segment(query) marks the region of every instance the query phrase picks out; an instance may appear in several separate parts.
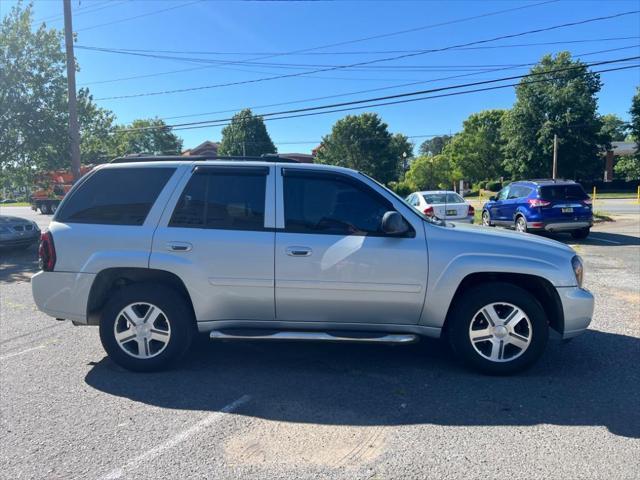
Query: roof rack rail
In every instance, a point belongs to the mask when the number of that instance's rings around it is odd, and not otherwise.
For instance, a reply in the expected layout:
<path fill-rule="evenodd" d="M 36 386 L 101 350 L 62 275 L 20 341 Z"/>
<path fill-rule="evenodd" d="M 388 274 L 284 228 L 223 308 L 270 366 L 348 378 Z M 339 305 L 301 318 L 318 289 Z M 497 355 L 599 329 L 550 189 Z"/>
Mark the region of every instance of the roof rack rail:
<path fill-rule="evenodd" d="M 565 182 L 569 183 L 570 182 L 575 183 L 575 181 L 573 180 L 560 178 L 556 179 L 542 178 L 538 178 L 540 179 L 534 179 L 522 180 L 520 181 L 534 182 L 532 183 L 548 182 L 552 183 Z"/>
<path fill-rule="evenodd" d="M 144 153 L 138 153 L 134 154 L 128 154 L 124 156 L 118 157 L 110 161 L 110 163 L 128 163 L 166 161 L 183 161 L 187 162 L 200 161 L 239 161 L 237 162 L 248 161 L 276 162 L 285 163 L 299 163 L 297 160 L 286 157 L 282 157 L 276 154 L 264 154 L 260 156 L 226 156 L 204 155 L 192 155 L 188 156 L 176 155 L 156 155 Z"/>

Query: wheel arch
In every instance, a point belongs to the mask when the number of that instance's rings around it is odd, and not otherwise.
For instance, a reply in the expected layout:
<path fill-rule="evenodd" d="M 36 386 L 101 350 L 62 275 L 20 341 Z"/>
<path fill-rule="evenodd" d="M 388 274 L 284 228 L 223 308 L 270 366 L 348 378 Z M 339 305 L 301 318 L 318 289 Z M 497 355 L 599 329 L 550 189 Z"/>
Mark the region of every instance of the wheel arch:
<path fill-rule="evenodd" d="M 183 281 L 176 274 L 163 270 L 132 267 L 118 267 L 105 269 L 99 272 L 93 282 L 91 287 L 87 304 L 87 325 L 99 325 L 101 313 L 108 299 L 118 290 L 132 284 L 141 283 L 147 283 L 163 285 L 173 289 L 184 298 L 193 313 L 193 305 L 191 297 Z"/>
<path fill-rule="evenodd" d="M 459 284 L 449 306 L 442 330 L 442 336 L 446 335 L 450 316 L 455 302 L 461 301 L 464 292 L 475 286 L 485 283 L 492 282 L 503 282 L 515 285 L 532 294 L 540 303 L 544 310 L 548 320 L 550 327 L 561 335 L 564 331 L 564 313 L 561 300 L 553 284 L 546 279 L 535 275 L 516 273 L 492 272 L 479 272 L 467 275 Z"/>

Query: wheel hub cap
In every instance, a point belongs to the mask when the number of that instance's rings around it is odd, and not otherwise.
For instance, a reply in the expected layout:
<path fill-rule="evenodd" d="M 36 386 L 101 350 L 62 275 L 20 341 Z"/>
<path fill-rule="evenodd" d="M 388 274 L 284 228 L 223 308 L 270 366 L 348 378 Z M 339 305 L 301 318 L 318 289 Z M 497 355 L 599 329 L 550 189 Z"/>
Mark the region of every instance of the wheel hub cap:
<path fill-rule="evenodd" d="M 506 362 L 514 360 L 523 354 L 528 348 L 532 340 L 532 324 L 526 313 L 519 307 L 509 303 L 497 302 L 483 306 L 473 317 L 469 329 L 469 338 L 475 351 L 484 358 L 493 362 Z"/>
<path fill-rule="evenodd" d="M 171 337 L 171 330 L 168 318 L 160 308 L 149 303 L 140 302 L 128 305 L 119 313 L 114 324 L 114 336 L 121 349 L 129 355 L 136 358 L 147 359 L 159 355 L 167 346 Z"/>

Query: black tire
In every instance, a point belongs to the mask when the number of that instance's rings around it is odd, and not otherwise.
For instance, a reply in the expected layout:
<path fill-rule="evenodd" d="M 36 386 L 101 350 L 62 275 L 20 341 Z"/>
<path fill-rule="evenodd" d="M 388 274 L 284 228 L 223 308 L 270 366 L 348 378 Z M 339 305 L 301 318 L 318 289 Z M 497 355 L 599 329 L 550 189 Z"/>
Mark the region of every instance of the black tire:
<path fill-rule="evenodd" d="M 50 205 L 50 209 L 49 209 L 51 214 L 55 214 L 57 210 L 59 203 L 55 202 Z"/>
<path fill-rule="evenodd" d="M 41 214 L 45 214 L 45 215 L 50 213 L 49 210 L 49 205 L 46 203 L 42 203 L 44 204 L 40 204 L 40 210 Z"/>
<path fill-rule="evenodd" d="M 515 217 L 514 228 L 515 230 L 524 233 L 528 232 L 527 231 L 527 224 L 526 219 L 521 215 L 519 215 Z"/>
<path fill-rule="evenodd" d="M 482 215 L 482 225 L 485 226 L 494 226 L 492 222 L 491 221 L 489 212 L 487 210 L 483 210 Z"/>
<path fill-rule="evenodd" d="M 141 283 L 125 287 L 115 293 L 105 306 L 101 314 L 100 327 L 100 339 L 105 350 L 113 361 L 125 369 L 138 372 L 149 372 L 163 370 L 169 368 L 184 355 L 191 345 L 196 328 L 192 309 L 185 299 L 174 290 L 162 285 L 147 283 Z M 170 337 L 163 350 L 155 356 L 145 359 L 137 358 L 123 349 L 115 338 L 115 325 L 117 321 L 122 323 L 122 317 L 118 315 L 126 307 L 137 302 L 152 304 L 164 312 L 162 321 L 170 326 Z"/>
<path fill-rule="evenodd" d="M 480 372 L 493 375 L 507 375 L 522 371 L 532 365 L 542 354 L 546 346 L 549 334 L 548 320 L 543 308 L 535 297 L 528 292 L 512 284 L 499 282 L 490 282 L 472 288 L 466 291 L 458 298 L 449 315 L 447 322 L 448 339 L 456 356 L 469 367 Z M 513 356 L 513 360 L 495 361 L 489 359 L 479 353 L 474 346 L 470 337 L 470 331 L 473 321 L 477 322 L 479 317 L 475 314 L 488 305 L 501 302 L 511 304 L 519 308 L 528 317 L 531 326 L 528 335 L 530 342 L 527 347 L 517 356 Z M 500 340 L 500 352 L 505 352 L 506 348 Z"/>
<path fill-rule="evenodd" d="M 584 229 L 575 230 L 571 231 L 571 236 L 575 239 L 586 239 L 590 233 L 590 228 L 582 228 Z"/>

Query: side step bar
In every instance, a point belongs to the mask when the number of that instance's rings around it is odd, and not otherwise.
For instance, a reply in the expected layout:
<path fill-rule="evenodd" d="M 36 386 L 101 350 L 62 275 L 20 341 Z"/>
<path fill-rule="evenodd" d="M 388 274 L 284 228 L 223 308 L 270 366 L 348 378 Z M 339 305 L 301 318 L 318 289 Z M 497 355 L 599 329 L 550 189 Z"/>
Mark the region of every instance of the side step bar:
<path fill-rule="evenodd" d="M 346 332 L 338 333 L 303 331 L 279 331 L 255 333 L 250 331 L 244 332 L 240 330 L 230 331 L 214 330 L 210 332 L 210 339 L 238 340 L 273 340 L 296 341 L 317 341 L 371 343 L 400 344 L 413 343 L 418 341 L 418 336 L 414 334 L 380 334 L 364 332 L 354 332 L 354 336 Z"/>

